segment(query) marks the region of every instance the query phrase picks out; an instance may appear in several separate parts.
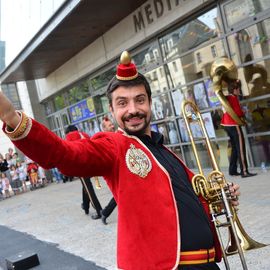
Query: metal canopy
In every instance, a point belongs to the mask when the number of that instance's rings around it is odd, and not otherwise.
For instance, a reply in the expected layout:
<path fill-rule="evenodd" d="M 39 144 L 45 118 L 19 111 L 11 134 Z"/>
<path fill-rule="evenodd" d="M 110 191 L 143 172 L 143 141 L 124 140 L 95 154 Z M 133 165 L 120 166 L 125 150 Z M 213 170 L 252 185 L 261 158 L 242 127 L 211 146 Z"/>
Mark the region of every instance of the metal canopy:
<path fill-rule="evenodd" d="M 1 83 L 7 83 L 37 79 L 46 77 L 95 40 L 106 32 L 116 24 L 146 2 L 146 0 L 119 0 L 115 1 L 111 0 L 69 0 L 65 2 L 53 16 L 40 30 L 6 69 L 5 69 L 0 76 Z"/>

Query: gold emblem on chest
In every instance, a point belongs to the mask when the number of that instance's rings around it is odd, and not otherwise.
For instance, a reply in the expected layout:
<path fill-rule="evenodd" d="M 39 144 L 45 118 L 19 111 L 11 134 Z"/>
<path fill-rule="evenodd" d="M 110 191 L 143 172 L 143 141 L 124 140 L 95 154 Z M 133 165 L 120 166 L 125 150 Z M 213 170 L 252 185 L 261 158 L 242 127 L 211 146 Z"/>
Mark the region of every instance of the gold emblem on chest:
<path fill-rule="evenodd" d="M 125 160 L 126 158 L 126 164 L 128 168 L 132 173 L 137 175 L 143 178 L 145 178 L 151 170 L 152 169 L 152 165 L 150 160 L 146 154 L 140 149 L 136 148 L 135 147 L 133 144 L 131 144 L 129 149 L 127 150 Z"/>

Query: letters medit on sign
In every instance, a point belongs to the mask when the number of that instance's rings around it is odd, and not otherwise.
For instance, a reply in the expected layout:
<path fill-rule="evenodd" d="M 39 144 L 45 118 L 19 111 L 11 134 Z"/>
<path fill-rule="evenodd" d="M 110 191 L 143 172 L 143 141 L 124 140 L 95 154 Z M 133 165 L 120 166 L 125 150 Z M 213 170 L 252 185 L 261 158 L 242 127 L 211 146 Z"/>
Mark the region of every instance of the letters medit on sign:
<path fill-rule="evenodd" d="M 149 3 L 145 5 L 133 15 L 133 21 L 136 34 L 137 33 L 148 25 L 154 22 L 154 20 L 159 18 L 162 17 L 165 11 L 170 11 L 175 7 L 179 6 L 182 3 L 187 2 L 187 0 L 153 0 L 151 4 Z"/>

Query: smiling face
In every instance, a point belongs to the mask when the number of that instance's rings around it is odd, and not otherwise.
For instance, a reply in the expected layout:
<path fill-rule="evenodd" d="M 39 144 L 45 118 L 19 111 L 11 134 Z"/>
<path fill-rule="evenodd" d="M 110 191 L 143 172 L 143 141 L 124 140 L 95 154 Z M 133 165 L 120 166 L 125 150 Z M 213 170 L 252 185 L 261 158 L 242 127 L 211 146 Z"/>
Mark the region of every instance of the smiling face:
<path fill-rule="evenodd" d="M 111 112 L 117 123 L 119 127 L 131 135 L 135 135 L 136 136 L 146 134 L 151 136 L 150 122 L 151 120 L 151 101 L 149 99 L 144 86 L 142 85 L 138 85 L 134 86 L 128 86 L 130 87 L 120 86 L 112 92 L 112 102 L 110 108 Z"/>

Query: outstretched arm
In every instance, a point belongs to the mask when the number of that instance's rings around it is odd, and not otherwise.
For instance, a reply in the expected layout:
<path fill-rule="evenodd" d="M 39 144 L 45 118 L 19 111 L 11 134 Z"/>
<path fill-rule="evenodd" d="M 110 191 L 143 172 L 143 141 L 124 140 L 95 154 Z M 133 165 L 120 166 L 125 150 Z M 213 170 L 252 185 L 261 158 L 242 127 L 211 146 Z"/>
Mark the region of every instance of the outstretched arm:
<path fill-rule="evenodd" d="M 110 172 L 116 161 L 116 149 L 114 140 L 111 135 L 101 134 L 101 136 L 95 136 L 96 140 L 88 139 L 71 142 L 62 139 L 41 124 L 23 114 L 16 111 L 11 103 L 1 91 L 0 94 L 0 118 L 4 123 L 4 131 L 18 148 L 27 156 L 38 163 L 44 168 L 48 169 L 56 167 L 60 169 L 64 174 L 74 176 L 80 176 L 84 177 L 88 176 L 101 175 L 105 176 Z"/>

